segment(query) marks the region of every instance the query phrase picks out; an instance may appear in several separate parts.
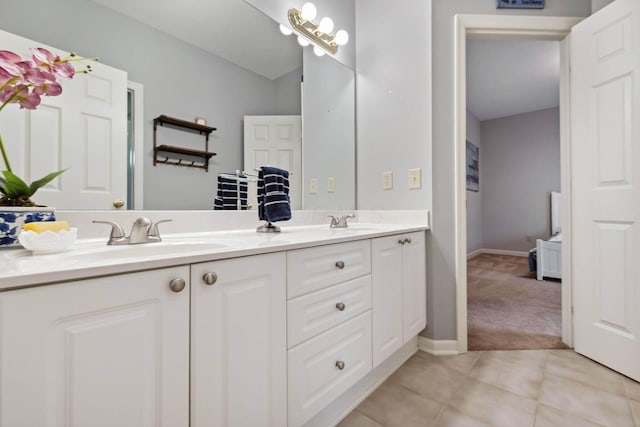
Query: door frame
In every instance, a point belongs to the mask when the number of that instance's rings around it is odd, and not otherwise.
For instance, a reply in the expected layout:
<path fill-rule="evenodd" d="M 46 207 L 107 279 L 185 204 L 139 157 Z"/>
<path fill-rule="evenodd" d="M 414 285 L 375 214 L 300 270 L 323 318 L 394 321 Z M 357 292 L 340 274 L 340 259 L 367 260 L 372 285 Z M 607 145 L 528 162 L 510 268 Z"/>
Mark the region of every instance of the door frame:
<path fill-rule="evenodd" d="M 466 42 L 467 38 L 556 40 L 561 42 L 560 51 L 560 145 L 562 170 L 561 175 L 563 244 L 562 245 L 562 341 L 572 347 L 571 244 L 571 172 L 570 155 L 571 149 L 570 126 L 570 89 L 569 44 L 567 37 L 570 33 L 572 27 L 585 18 L 538 16 L 488 15 L 455 15 L 454 85 L 455 91 L 454 117 L 455 165 L 455 258 L 456 293 L 457 347 L 459 354 L 468 350 L 467 335 L 467 254 L 466 175 Z"/>

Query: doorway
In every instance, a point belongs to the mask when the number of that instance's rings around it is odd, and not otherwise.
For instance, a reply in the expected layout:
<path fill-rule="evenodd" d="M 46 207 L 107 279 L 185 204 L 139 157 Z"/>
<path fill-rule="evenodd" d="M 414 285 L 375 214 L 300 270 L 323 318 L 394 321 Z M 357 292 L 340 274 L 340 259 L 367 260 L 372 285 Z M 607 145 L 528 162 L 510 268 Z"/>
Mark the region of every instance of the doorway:
<path fill-rule="evenodd" d="M 570 175 L 569 150 L 569 113 L 568 109 L 569 89 L 568 44 L 565 39 L 574 25 L 582 20 L 578 18 L 546 17 L 467 15 L 456 15 L 455 87 L 456 91 L 455 135 L 456 147 L 456 198 L 456 289 L 457 311 L 457 337 L 458 353 L 468 351 L 467 328 L 467 247 L 466 188 L 466 118 L 467 110 L 466 87 L 466 68 L 467 38 L 550 40 L 560 41 L 560 160 L 562 165 L 561 190 L 564 195 L 562 206 L 562 229 L 570 231 L 570 194 L 569 179 Z M 572 343 L 571 314 L 571 286 L 570 265 L 571 235 L 567 232 L 563 237 L 562 251 L 564 260 L 563 266 L 562 299 L 562 341 L 570 347 Z"/>
<path fill-rule="evenodd" d="M 559 214 L 558 203 L 552 203 L 552 194 L 560 196 L 560 141 L 559 116 L 560 42 L 551 40 L 504 40 L 467 38 L 467 118 L 466 123 L 467 270 L 468 350 L 566 349 L 561 340 L 561 275 L 547 267 L 562 264 L 558 254 L 561 247 L 561 224 L 554 224 L 554 210 Z"/>

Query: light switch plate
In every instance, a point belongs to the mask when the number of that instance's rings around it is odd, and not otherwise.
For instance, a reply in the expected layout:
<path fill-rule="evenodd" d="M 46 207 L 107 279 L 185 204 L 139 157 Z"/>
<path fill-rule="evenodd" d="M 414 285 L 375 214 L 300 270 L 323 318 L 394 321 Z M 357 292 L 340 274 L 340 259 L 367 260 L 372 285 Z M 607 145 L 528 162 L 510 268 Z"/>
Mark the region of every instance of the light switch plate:
<path fill-rule="evenodd" d="M 420 189 L 421 187 L 421 170 L 420 168 L 416 168 L 414 169 L 409 169 L 408 172 L 408 188 L 411 189 Z"/>
<path fill-rule="evenodd" d="M 335 178 L 333 177 L 328 177 L 327 182 L 327 192 L 331 193 L 335 192 Z"/>
<path fill-rule="evenodd" d="M 310 185 L 309 190 L 310 194 L 317 194 L 318 190 L 318 182 L 317 178 L 313 178 L 311 179 L 310 180 Z"/>
<path fill-rule="evenodd" d="M 383 172 L 383 182 L 382 186 L 383 190 L 391 190 L 393 187 L 393 173 L 390 171 L 385 171 L 387 172 Z"/>

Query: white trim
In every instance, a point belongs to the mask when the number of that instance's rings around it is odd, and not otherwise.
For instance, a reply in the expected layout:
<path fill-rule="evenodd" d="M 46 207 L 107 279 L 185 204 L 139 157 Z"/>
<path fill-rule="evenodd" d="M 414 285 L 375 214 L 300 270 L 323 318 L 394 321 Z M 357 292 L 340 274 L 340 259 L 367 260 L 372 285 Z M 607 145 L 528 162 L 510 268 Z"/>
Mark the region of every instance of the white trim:
<path fill-rule="evenodd" d="M 476 250 L 475 250 L 467 254 L 467 260 L 469 260 L 477 256 L 482 254 L 483 253 L 483 249 L 481 248 Z"/>
<path fill-rule="evenodd" d="M 134 198 L 133 205 L 128 209 L 142 210 L 144 198 L 143 195 L 144 188 L 143 184 L 144 176 L 143 170 L 144 166 L 144 88 L 143 84 L 131 81 L 128 81 L 128 89 L 134 91 L 134 109 L 133 113 L 134 133 Z"/>
<path fill-rule="evenodd" d="M 560 125 L 560 142 L 561 175 L 561 214 L 562 244 L 561 254 L 562 260 L 562 282 L 561 286 L 562 302 L 562 342 L 573 348 L 572 284 L 572 247 L 571 166 L 571 162 L 570 87 L 571 82 L 570 67 L 570 38 L 566 37 L 560 44 Z"/>
<path fill-rule="evenodd" d="M 525 16 L 488 15 L 455 15 L 455 50 L 454 59 L 455 133 L 455 243 L 456 308 L 458 352 L 463 353 L 467 351 L 467 301 L 466 206 L 465 152 L 466 129 L 466 36 L 478 37 L 535 39 L 562 40 L 570 33 L 572 27 L 584 18 Z M 567 98 L 563 98 L 565 102 L 561 102 L 561 119 L 567 120 Z M 567 220 L 569 212 L 565 208 L 563 215 L 563 231 L 568 228 Z M 561 151 L 565 149 L 568 142 L 565 138 L 561 138 Z M 565 200 L 570 199 L 563 180 L 562 192 L 566 195 Z M 568 279 L 563 279 L 563 290 L 571 285 Z M 572 330 L 565 330 L 566 326 L 563 321 L 563 340 L 566 333 L 570 335 Z M 561 56 L 566 55 L 567 49 L 561 49 Z M 561 67 L 561 73 L 566 72 L 569 67 Z M 561 133 L 566 132 L 561 121 Z M 568 77 L 562 75 L 561 80 L 567 81 Z M 563 298 L 563 316 L 566 309 Z M 571 165 L 564 165 L 563 169 L 567 168 Z"/>
<path fill-rule="evenodd" d="M 458 342 L 455 340 L 434 340 L 425 337 L 419 336 L 418 339 L 418 348 L 422 351 L 432 355 L 438 356 L 451 355 L 455 355 L 459 354 L 458 349 Z"/>
<path fill-rule="evenodd" d="M 507 250 L 495 249 L 483 248 L 482 250 L 481 248 L 481 253 L 485 254 L 502 255 L 520 257 L 528 257 L 528 252 Z"/>

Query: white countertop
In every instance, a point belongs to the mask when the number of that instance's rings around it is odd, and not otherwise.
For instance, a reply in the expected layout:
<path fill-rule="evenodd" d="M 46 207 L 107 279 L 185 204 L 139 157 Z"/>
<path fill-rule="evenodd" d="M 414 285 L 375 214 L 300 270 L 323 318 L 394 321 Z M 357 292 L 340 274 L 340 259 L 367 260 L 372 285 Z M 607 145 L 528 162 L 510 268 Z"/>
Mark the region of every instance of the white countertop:
<path fill-rule="evenodd" d="M 281 233 L 258 233 L 253 229 L 194 233 L 170 234 L 163 236 L 163 242 L 138 245 L 106 246 L 106 239 L 79 239 L 70 250 L 58 254 L 36 255 L 25 249 L 0 249 L 0 290 L 6 290 L 100 276 L 203 262 L 344 242 L 424 230 L 429 227 L 420 225 L 354 223 L 345 229 L 331 229 L 326 225 L 282 227 Z"/>

